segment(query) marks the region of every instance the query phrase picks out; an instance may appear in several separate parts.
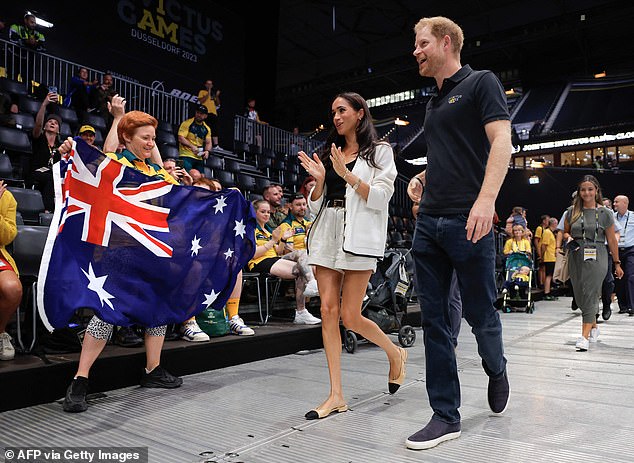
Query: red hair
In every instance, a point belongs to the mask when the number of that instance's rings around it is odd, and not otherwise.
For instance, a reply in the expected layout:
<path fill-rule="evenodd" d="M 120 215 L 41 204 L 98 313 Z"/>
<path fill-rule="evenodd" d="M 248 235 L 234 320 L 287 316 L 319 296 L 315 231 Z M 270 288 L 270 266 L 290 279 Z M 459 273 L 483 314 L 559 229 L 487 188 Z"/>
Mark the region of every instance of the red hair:
<path fill-rule="evenodd" d="M 118 138 L 120 143 L 125 143 L 124 134 L 129 138 L 131 138 L 139 127 L 150 125 L 156 129 L 158 125 L 158 121 L 152 116 L 146 113 L 139 111 L 131 111 L 125 114 L 118 124 L 117 131 Z"/>
<path fill-rule="evenodd" d="M 307 184 L 312 181 L 315 181 L 315 178 L 309 175 L 305 179 L 302 184 L 298 192 L 304 195 L 307 199 L 310 192 L 307 188 Z"/>

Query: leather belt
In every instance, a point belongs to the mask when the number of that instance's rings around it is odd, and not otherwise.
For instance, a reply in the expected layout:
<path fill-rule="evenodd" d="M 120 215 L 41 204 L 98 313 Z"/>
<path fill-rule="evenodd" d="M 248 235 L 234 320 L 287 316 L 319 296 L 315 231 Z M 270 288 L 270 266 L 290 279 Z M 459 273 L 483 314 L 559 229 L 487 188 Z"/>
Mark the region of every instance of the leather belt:
<path fill-rule="evenodd" d="M 327 203 L 326 207 L 332 207 L 341 208 L 345 208 L 345 199 L 334 199 L 336 200 L 331 200 Z"/>

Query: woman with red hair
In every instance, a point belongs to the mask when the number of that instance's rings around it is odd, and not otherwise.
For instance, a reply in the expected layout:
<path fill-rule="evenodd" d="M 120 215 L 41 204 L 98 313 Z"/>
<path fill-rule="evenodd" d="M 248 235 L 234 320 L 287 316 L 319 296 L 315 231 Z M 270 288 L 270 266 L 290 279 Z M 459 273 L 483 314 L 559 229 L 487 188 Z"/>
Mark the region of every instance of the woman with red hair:
<path fill-rule="evenodd" d="M 164 170 L 155 141 L 155 130 L 158 124 L 157 120 L 150 115 L 139 111 L 133 111 L 124 115 L 124 99 L 116 95 L 109 106 L 114 117 L 113 125 L 104 143 L 104 150 L 108 156 L 149 176 L 156 176 L 172 184 L 179 183 Z M 86 330 L 77 372 L 67 391 L 63 404 L 64 412 L 82 412 L 87 409 L 86 396 L 88 389 L 88 377 L 90 369 L 104 348 L 113 331 L 113 325 L 93 316 Z M 142 387 L 161 388 L 176 388 L 182 385 L 182 379 L 172 375 L 159 364 L 166 331 L 166 326 L 160 326 L 145 329 L 146 367 L 140 382 Z M 119 153 L 114 152 L 120 143 L 126 147 Z"/>

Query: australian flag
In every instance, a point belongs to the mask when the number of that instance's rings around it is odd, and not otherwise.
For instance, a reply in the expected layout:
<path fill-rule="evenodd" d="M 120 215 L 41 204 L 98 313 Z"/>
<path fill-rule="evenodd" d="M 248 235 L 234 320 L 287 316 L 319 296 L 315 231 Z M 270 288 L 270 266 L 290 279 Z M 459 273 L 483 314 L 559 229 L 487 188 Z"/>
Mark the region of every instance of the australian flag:
<path fill-rule="evenodd" d="M 228 189 L 215 193 L 202 188 L 174 185 L 156 177 L 149 177 L 106 156 L 76 137 L 71 152 L 54 166 L 56 197 L 56 206 L 43 257 L 38 283 L 38 302 L 41 318 L 49 330 L 67 326 L 77 309 L 90 307 L 101 320 L 120 326 L 138 325 L 148 327 L 182 322 L 206 308 L 222 309 L 234 287 L 238 273 L 253 256 L 255 249 L 254 235 L 255 219 L 252 207 L 238 190 Z"/>

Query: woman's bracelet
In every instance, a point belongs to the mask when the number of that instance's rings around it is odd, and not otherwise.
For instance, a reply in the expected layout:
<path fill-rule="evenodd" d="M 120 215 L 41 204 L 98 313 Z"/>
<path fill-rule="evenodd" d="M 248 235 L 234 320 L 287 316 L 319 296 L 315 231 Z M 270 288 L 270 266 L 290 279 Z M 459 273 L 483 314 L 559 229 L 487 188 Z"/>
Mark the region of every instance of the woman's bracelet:
<path fill-rule="evenodd" d="M 346 176 L 350 174 L 351 172 L 350 170 L 346 168 L 346 172 L 344 173 L 343 177 L 342 177 L 345 182 L 346 180 Z"/>
<path fill-rule="evenodd" d="M 620 266 L 621 262 L 620 260 L 618 261 L 613 261 L 614 264 L 619 264 Z"/>

